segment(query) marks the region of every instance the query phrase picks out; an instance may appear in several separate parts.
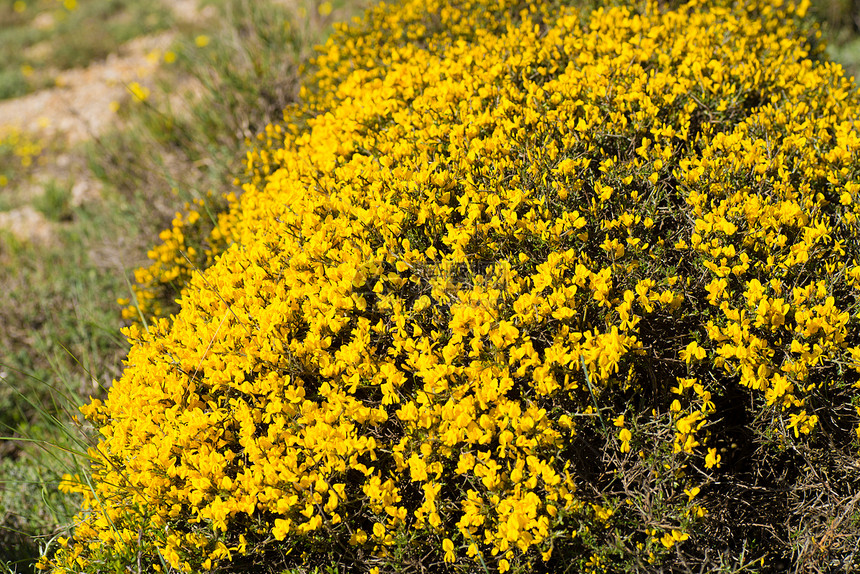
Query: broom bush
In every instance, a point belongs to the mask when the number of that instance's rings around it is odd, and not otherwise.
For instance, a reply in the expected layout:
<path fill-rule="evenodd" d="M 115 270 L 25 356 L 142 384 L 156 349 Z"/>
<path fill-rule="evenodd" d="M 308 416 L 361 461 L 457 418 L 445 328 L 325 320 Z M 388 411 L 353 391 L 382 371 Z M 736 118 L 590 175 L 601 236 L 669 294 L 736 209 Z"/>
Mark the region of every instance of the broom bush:
<path fill-rule="evenodd" d="M 68 476 L 63 488 L 83 494 L 72 537 L 60 538 L 40 564 L 53 572 L 244 571 L 255 566 L 273 572 L 552 572 L 847 571 L 860 565 L 858 290 L 860 286 L 858 93 L 839 65 L 825 61 L 817 33 L 805 20 L 806 1 L 616 2 L 596 9 L 555 0 L 409 0 L 369 9 L 364 18 L 337 30 L 320 52 L 297 105 L 263 133 L 249 159 L 244 192 L 215 224 L 206 254 L 183 256 L 185 232 L 195 217 L 179 217 L 137 291 L 142 322 L 125 331 L 132 344 L 125 371 L 106 398 L 81 409 L 100 431 L 89 476 Z M 163 282 L 179 280 L 181 293 L 176 315 L 159 316 Z"/>

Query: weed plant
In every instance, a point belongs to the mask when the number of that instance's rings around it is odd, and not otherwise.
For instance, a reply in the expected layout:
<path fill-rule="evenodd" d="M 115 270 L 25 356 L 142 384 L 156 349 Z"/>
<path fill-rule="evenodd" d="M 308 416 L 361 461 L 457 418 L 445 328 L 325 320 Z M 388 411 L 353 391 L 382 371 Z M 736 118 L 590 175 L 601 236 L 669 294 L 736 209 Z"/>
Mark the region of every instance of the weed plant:
<path fill-rule="evenodd" d="M 49 220 L 56 222 L 67 222 L 72 220 L 74 216 L 72 204 L 72 191 L 69 184 L 64 184 L 54 180 L 46 183 L 42 194 L 35 203 L 35 207 Z"/>
<path fill-rule="evenodd" d="M 423 572 L 825 572 L 857 569 L 860 342 L 857 331 L 860 272 L 857 91 L 840 66 L 827 62 L 803 2 L 612 3 L 592 11 L 557 2 L 421 2 L 378 6 L 326 42 L 298 105 L 262 134 L 249 160 L 244 192 L 213 225 L 219 240 L 196 262 L 184 242 L 187 216 L 177 217 L 137 293 L 139 323 L 124 332 L 132 344 L 125 371 L 106 396 L 81 409 L 101 434 L 89 473 L 67 476 L 62 489 L 84 497 L 71 537 L 58 538 L 39 566 L 56 571 L 276 571 Z M 139 306 L 163 300 L 168 282 L 182 295 L 177 308 Z"/>
<path fill-rule="evenodd" d="M 44 144 L 37 139 L 16 129 L 3 127 L 0 131 L 0 206 L 3 206 L 2 197 L 8 193 L 8 186 L 14 181 L 26 178 L 42 153 Z"/>

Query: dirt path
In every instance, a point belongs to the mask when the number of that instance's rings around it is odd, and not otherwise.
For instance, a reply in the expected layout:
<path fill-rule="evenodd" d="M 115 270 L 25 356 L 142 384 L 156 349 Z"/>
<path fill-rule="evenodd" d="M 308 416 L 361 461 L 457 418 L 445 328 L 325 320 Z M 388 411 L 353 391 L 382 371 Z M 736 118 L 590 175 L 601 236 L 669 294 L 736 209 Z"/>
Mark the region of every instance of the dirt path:
<path fill-rule="evenodd" d="M 57 76 L 56 86 L 17 98 L 0 102 L 0 130 L 13 128 L 52 143 L 51 148 L 61 151 L 47 157 L 28 181 L 11 184 L 1 190 L 19 207 L 0 213 L 0 229 L 11 231 L 20 241 L 42 243 L 49 242 L 52 237 L 52 224 L 30 204 L 43 190 L 47 181 L 71 180 L 72 203 L 78 205 L 98 197 L 101 186 L 89 172 L 80 145 L 106 132 L 116 120 L 117 103 L 130 97 L 129 87 L 134 81 L 146 86 L 149 79 L 163 61 L 163 55 L 175 38 L 175 32 L 170 31 L 156 35 L 140 37 L 120 47 L 118 51 L 102 61 L 95 62 L 85 68 L 64 71 Z M 196 0 L 164 0 L 179 21 L 192 21 L 200 17 Z"/>
<path fill-rule="evenodd" d="M 87 140 L 104 132 L 116 115 L 111 102 L 118 102 L 128 96 L 128 86 L 133 82 L 145 82 L 158 67 L 161 54 L 169 47 L 174 35 L 170 32 L 152 36 L 139 38 L 121 47 L 119 53 L 111 54 L 106 60 L 95 63 L 86 68 L 64 71 L 57 76 L 56 86 L 17 98 L 0 102 L 0 125 L 13 127 L 51 139 L 62 138 L 64 144 L 71 146 Z"/>

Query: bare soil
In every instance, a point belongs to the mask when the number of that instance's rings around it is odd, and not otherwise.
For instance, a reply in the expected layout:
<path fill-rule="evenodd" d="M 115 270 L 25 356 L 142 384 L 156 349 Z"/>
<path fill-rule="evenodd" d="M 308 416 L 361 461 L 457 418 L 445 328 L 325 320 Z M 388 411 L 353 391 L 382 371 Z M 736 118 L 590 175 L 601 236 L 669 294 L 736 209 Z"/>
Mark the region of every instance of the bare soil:
<path fill-rule="evenodd" d="M 17 98 L 0 101 L 0 132 L 4 128 L 18 129 L 50 144 L 38 163 L 34 173 L 25 181 L 13 182 L 1 190 L 16 208 L 0 212 L 0 230 L 8 230 L 20 241 L 44 244 L 53 241 L 55 223 L 48 220 L 30 204 L 40 195 L 49 180 L 71 182 L 71 204 L 78 205 L 98 199 L 102 186 L 87 169 L 82 145 L 104 133 L 117 121 L 117 104 L 130 98 L 129 86 L 135 82 L 147 87 L 153 74 L 163 62 L 163 55 L 175 38 L 175 32 L 169 31 L 155 35 L 139 37 L 120 47 L 117 52 L 84 68 L 64 71 L 57 75 L 55 86 Z M 197 0 L 163 0 L 173 11 L 179 21 L 193 21 L 203 16 L 198 9 Z"/>

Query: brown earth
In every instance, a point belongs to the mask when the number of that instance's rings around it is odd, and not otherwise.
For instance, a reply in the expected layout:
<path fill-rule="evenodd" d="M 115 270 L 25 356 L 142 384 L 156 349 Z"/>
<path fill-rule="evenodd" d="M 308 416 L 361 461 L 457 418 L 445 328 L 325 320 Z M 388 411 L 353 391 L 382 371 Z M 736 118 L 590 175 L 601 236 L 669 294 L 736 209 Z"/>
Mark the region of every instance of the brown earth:
<path fill-rule="evenodd" d="M 33 174 L 24 182 L 12 182 L 1 191 L 18 207 L 7 211 L 0 211 L 0 229 L 8 230 L 20 241 L 44 244 L 50 242 L 54 235 L 53 224 L 29 204 L 42 193 L 48 181 L 71 181 L 71 205 L 80 205 L 99 197 L 101 186 L 87 168 L 82 144 L 104 133 L 117 121 L 116 111 L 119 103 L 132 98 L 128 88 L 134 81 L 146 87 L 163 60 L 162 56 L 175 38 L 175 32 L 169 32 L 137 38 L 120 47 L 117 52 L 84 68 L 64 71 L 56 75 L 56 86 L 13 99 L 0 101 L 0 131 L 5 128 L 17 129 L 49 144 Z M 169 6 L 179 21 L 194 21 L 208 15 L 198 10 L 197 0 L 162 0 Z"/>

